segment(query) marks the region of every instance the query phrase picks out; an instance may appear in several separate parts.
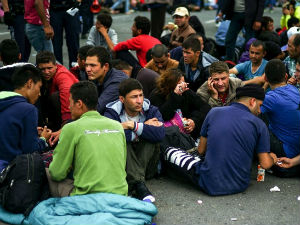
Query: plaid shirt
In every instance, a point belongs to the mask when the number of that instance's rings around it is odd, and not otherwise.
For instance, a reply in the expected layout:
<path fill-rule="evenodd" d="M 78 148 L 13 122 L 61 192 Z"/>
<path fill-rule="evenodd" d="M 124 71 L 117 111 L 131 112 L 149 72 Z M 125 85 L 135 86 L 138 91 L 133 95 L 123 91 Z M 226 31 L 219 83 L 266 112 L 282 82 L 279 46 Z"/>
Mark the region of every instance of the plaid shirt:
<path fill-rule="evenodd" d="M 288 74 L 291 76 L 293 76 L 295 72 L 296 68 L 296 59 L 289 58 L 291 57 L 289 56 L 283 61 L 287 69 Z"/>

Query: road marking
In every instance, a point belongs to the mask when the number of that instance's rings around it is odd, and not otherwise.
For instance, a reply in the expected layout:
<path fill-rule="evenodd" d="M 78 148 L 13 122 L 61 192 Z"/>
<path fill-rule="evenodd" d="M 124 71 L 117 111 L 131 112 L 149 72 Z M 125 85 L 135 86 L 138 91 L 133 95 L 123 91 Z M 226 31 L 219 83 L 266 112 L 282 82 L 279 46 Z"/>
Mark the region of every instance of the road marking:
<path fill-rule="evenodd" d="M 216 21 L 214 19 L 212 20 L 205 21 L 205 25 L 206 24 L 214 23 Z"/>
<path fill-rule="evenodd" d="M 9 32 L 4 32 L 0 33 L 0 35 L 6 35 L 11 33 Z"/>

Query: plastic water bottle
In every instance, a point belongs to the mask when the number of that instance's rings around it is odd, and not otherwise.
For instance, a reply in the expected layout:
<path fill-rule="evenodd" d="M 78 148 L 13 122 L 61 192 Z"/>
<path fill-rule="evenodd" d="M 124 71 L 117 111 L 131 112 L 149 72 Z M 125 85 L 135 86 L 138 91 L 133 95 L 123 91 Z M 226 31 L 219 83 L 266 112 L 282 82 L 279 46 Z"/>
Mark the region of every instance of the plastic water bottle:
<path fill-rule="evenodd" d="M 261 165 L 258 165 L 257 180 L 259 182 L 264 181 L 265 177 L 265 169 L 262 168 Z"/>

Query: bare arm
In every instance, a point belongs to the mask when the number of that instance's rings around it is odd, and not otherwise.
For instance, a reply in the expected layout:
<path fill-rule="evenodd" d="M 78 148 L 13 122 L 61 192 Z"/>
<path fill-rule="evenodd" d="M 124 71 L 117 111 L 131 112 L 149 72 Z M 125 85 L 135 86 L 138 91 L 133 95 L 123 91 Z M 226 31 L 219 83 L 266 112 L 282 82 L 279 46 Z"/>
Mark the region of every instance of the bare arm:
<path fill-rule="evenodd" d="M 243 81 L 243 85 L 251 84 L 255 84 L 262 85 L 264 84 L 266 80 L 265 79 L 265 74 L 261 75 L 263 76 L 259 76 L 255 77 L 252 79 L 245 81 Z"/>
<path fill-rule="evenodd" d="M 108 34 L 108 29 L 106 28 L 102 25 L 98 28 L 97 28 L 100 33 L 102 34 L 105 39 L 108 46 L 111 51 L 113 51 L 114 45 L 114 44 L 110 38 Z"/>
<path fill-rule="evenodd" d="M 41 20 L 44 27 L 44 31 L 46 36 L 48 39 L 53 38 L 54 34 L 53 28 L 52 27 L 46 17 L 44 6 L 43 0 L 35 0 L 35 1 L 34 5 L 37 12 Z"/>
<path fill-rule="evenodd" d="M 234 67 L 229 70 L 229 74 L 238 74 L 238 70 Z"/>
<path fill-rule="evenodd" d="M 198 151 L 200 155 L 204 155 L 206 151 L 207 143 L 207 138 L 202 136 L 200 138 L 200 143 L 198 147 Z"/>
<path fill-rule="evenodd" d="M 290 168 L 292 167 L 300 164 L 300 155 L 297 156 L 291 159 L 286 157 L 284 157 L 278 158 L 278 162 L 277 163 L 278 166 L 284 168 Z"/>
<path fill-rule="evenodd" d="M 9 8 L 8 4 L 8 0 L 1 0 L 4 13 L 5 12 L 9 12 L 10 11 Z"/>

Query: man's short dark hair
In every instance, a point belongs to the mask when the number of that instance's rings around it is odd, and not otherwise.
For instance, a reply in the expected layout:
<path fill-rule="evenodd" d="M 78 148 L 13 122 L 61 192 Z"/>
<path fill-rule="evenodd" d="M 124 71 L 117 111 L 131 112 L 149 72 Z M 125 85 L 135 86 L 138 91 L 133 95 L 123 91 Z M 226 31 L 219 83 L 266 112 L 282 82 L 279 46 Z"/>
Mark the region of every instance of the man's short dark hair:
<path fill-rule="evenodd" d="M 19 57 L 20 51 L 17 43 L 16 42 L 16 41 L 9 39 L 4 39 L 0 44 L 0 55 L 2 59 L 4 65 L 9 65 L 15 63 L 19 61 Z"/>
<path fill-rule="evenodd" d="M 149 34 L 150 30 L 150 21 L 147 17 L 141 16 L 137 16 L 136 18 L 135 16 L 134 22 L 135 20 L 135 25 L 137 29 L 141 29 L 141 33 L 144 34 Z"/>
<path fill-rule="evenodd" d="M 261 22 L 261 27 L 267 29 L 268 24 L 274 22 L 274 21 L 271 17 L 267 16 L 263 16 Z"/>
<path fill-rule="evenodd" d="M 53 62 L 51 63 L 56 64 L 56 61 L 54 53 L 53 53 L 49 51 L 43 51 L 39 52 L 36 56 L 36 65 L 38 66 L 39 64 L 48 63 Z"/>
<path fill-rule="evenodd" d="M 194 52 L 201 51 L 201 47 L 200 42 L 198 39 L 198 38 L 192 36 L 192 37 L 187 38 L 184 42 L 183 41 L 182 47 L 186 49 L 190 49 Z"/>
<path fill-rule="evenodd" d="M 23 66 L 16 68 L 16 69 L 13 74 L 11 79 L 12 81 L 12 83 L 15 89 L 19 89 L 23 87 L 31 78 L 34 83 L 36 83 L 43 80 L 42 79 L 42 74 L 40 70 L 33 65 L 29 64 Z"/>
<path fill-rule="evenodd" d="M 143 90 L 143 86 L 142 85 L 138 80 L 131 78 L 124 80 L 120 83 L 119 88 L 119 95 L 125 97 L 126 97 L 127 94 L 134 90 Z"/>
<path fill-rule="evenodd" d="M 93 82 L 89 81 L 80 81 L 80 82 L 73 84 L 70 89 L 70 92 L 72 96 L 72 99 L 76 102 L 79 100 L 81 100 L 86 106 L 89 110 L 96 110 L 97 105 L 98 101 L 98 97 L 97 88 L 95 84 Z"/>
<path fill-rule="evenodd" d="M 211 74 L 217 73 L 221 73 L 225 72 L 229 74 L 229 68 L 227 64 L 225 62 L 221 61 L 215 61 L 217 62 L 213 62 L 209 67 L 209 72 L 211 77 L 213 75 Z"/>
<path fill-rule="evenodd" d="M 281 60 L 277 59 L 271 59 L 267 64 L 265 68 L 265 74 L 268 81 L 271 85 L 278 84 L 285 81 L 286 69 L 284 64 Z"/>
<path fill-rule="evenodd" d="M 97 17 L 97 21 L 99 21 L 104 27 L 109 28 L 111 27 L 112 22 L 112 18 L 109 14 L 105 13 L 100 13 Z"/>
<path fill-rule="evenodd" d="M 168 49 L 165 45 L 161 44 L 158 44 L 154 46 L 151 50 L 151 55 L 152 57 L 161 58 L 163 56 L 167 56 L 168 54 Z"/>
<path fill-rule="evenodd" d="M 131 65 L 129 64 L 125 61 L 119 59 L 116 59 L 112 60 L 112 67 L 118 70 L 124 70 L 122 69 L 127 70 L 132 69 Z"/>
<path fill-rule="evenodd" d="M 297 25 L 299 23 L 299 19 L 295 17 L 291 17 L 288 21 L 287 23 L 288 29 L 292 27 Z"/>
<path fill-rule="evenodd" d="M 94 47 L 93 45 L 87 45 L 80 47 L 78 50 L 78 55 L 81 61 L 82 60 L 86 60 L 87 53 L 90 49 Z"/>
<path fill-rule="evenodd" d="M 110 54 L 105 47 L 97 46 L 92 48 L 88 51 L 86 56 L 89 57 L 97 56 L 98 58 L 98 63 L 99 61 L 102 67 L 107 63 L 109 64 L 109 68 L 111 68 L 111 58 Z"/>
<path fill-rule="evenodd" d="M 300 46 L 300 34 L 295 34 L 294 41 L 293 40 L 293 45 L 296 47 Z"/>
<path fill-rule="evenodd" d="M 266 49 L 266 47 L 264 42 L 260 40 L 256 40 L 252 42 L 251 46 L 256 47 L 262 46 L 263 50 L 263 53 Z"/>

